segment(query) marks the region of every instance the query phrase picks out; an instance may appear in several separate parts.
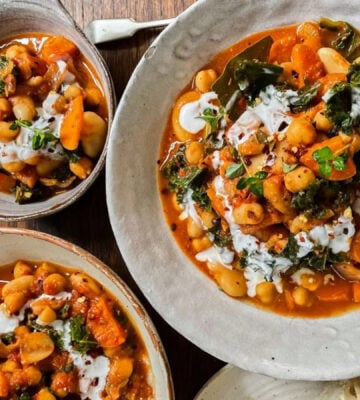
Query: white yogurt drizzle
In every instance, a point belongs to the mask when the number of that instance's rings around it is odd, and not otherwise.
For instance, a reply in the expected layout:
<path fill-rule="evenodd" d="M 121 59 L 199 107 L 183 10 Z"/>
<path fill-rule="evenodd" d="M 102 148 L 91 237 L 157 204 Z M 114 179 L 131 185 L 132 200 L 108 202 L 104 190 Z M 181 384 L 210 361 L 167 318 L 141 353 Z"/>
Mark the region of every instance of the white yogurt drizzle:
<path fill-rule="evenodd" d="M 209 92 L 201 95 L 200 99 L 193 102 L 187 103 L 181 107 L 179 115 L 179 122 L 182 128 L 188 132 L 192 134 L 196 134 L 205 127 L 206 122 L 200 117 L 203 113 L 205 109 L 209 109 L 217 111 L 220 108 L 211 103 L 211 100 L 216 100 L 218 97 L 215 92 Z"/>

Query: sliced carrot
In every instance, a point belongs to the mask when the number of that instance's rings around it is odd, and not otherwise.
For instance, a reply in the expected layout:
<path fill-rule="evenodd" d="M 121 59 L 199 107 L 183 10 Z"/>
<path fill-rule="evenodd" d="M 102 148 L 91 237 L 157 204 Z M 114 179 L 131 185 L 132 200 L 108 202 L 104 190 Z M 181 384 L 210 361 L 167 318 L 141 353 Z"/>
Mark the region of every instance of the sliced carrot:
<path fill-rule="evenodd" d="M 355 262 L 360 263 L 360 231 L 357 231 L 354 236 L 352 240 L 350 251 L 350 258 L 355 261 Z"/>
<path fill-rule="evenodd" d="M 4 372 L 0 371 L 0 397 L 3 398 L 7 398 L 10 390 L 10 385 L 6 375 Z"/>
<path fill-rule="evenodd" d="M 217 196 L 216 192 L 213 186 L 210 186 L 207 191 L 207 194 L 210 199 L 212 208 L 213 208 L 218 215 L 223 216 L 225 215 L 225 206 L 223 198 Z"/>
<path fill-rule="evenodd" d="M 80 135 L 83 128 L 84 122 L 84 117 L 83 100 L 82 96 L 78 96 L 71 100 L 68 111 L 64 114 L 64 118 L 60 128 L 60 141 L 64 148 L 68 150 L 74 150 L 79 146 Z"/>
<path fill-rule="evenodd" d="M 9 193 L 15 187 L 16 183 L 16 181 L 12 176 L 4 174 L 5 173 L 0 173 L 0 191 L 5 193 Z"/>
<path fill-rule="evenodd" d="M 41 56 L 48 64 L 61 60 L 66 61 L 76 56 L 78 49 L 74 43 L 67 39 L 63 36 L 56 36 L 50 38 L 45 41 L 42 47 L 40 52 Z"/>
<path fill-rule="evenodd" d="M 275 62 L 282 63 L 288 61 L 290 61 L 291 57 L 292 48 L 297 42 L 297 38 L 295 34 L 289 34 L 274 41 L 270 49 L 269 60 L 271 63 Z"/>
<path fill-rule="evenodd" d="M 318 176 L 322 176 L 319 172 L 319 165 L 313 157 L 313 153 L 317 150 L 322 148 L 329 147 L 332 152 L 335 153 L 339 151 L 345 147 L 349 143 L 341 136 L 336 136 L 334 137 L 315 144 L 310 147 L 300 158 L 300 162 L 315 172 Z M 356 167 L 353 160 L 350 156 L 345 163 L 346 167 L 343 171 L 340 171 L 333 169 L 328 177 L 325 177 L 329 180 L 333 181 L 344 180 L 348 179 L 352 177 L 356 174 Z"/>
<path fill-rule="evenodd" d="M 352 283 L 352 298 L 355 303 L 360 303 L 360 282 L 356 282 Z"/>
<path fill-rule="evenodd" d="M 111 348 L 116 347 L 125 342 L 127 334 L 126 330 L 122 326 L 115 318 L 109 304 L 104 296 L 102 296 L 91 300 L 90 308 L 89 309 L 86 323 L 89 330 L 100 345 L 105 348 Z"/>
<path fill-rule="evenodd" d="M 336 302 L 351 301 L 351 288 L 347 282 L 339 280 L 335 285 L 324 285 L 318 288 L 315 293 L 317 297 L 320 301 L 327 302 Z"/>
<path fill-rule="evenodd" d="M 298 76 L 298 87 L 303 87 L 306 83 L 311 84 L 315 82 L 325 75 L 324 67 L 318 55 L 312 48 L 307 46 L 303 44 L 297 44 L 293 47 L 291 56 L 293 65 L 293 69 L 297 72 Z"/>
<path fill-rule="evenodd" d="M 30 188 L 34 187 L 38 179 L 38 174 L 37 174 L 35 166 L 26 165 L 22 170 L 14 173 L 15 178 Z"/>
<path fill-rule="evenodd" d="M 290 311 L 295 309 L 295 302 L 293 297 L 290 291 L 291 290 L 285 289 L 284 292 L 284 296 L 285 302 L 287 306 L 287 307 Z"/>

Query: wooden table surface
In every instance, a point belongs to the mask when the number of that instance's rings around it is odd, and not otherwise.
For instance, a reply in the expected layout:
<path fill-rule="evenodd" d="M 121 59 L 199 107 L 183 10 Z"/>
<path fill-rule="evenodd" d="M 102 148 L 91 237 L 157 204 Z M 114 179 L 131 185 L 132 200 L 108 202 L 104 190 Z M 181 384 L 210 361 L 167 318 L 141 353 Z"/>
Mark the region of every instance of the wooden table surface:
<path fill-rule="evenodd" d="M 118 249 L 111 228 L 106 207 L 105 192 L 105 175 L 104 171 L 87 193 L 73 205 L 54 215 L 40 219 L 18 223 L 0 224 L 4 225 L 24 227 L 46 232 L 63 238 L 78 245 L 92 253 L 115 271 L 125 281 L 138 297 L 150 315 L 158 331 L 165 348 L 171 368 L 175 391 L 177 400 L 191 400 L 206 381 L 225 364 L 205 353 L 175 331 L 162 319 L 146 300 L 129 273 Z M 176 16 L 192 4 L 195 0 L 62 0 L 64 5 L 80 27 L 84 28 L 92 19 L 131 17 L 139 21 L 170 18 Z M 150 44 L 160 32 L 160 28 L 139 32 L 132 38 L 100 45 L 98 47 L 108 65 L 114 81 L 118 101 L 123 92 L 128 80 L 141 57 Z M 89 218 L 88 215 L 96 215 L 96 218 Z"/>

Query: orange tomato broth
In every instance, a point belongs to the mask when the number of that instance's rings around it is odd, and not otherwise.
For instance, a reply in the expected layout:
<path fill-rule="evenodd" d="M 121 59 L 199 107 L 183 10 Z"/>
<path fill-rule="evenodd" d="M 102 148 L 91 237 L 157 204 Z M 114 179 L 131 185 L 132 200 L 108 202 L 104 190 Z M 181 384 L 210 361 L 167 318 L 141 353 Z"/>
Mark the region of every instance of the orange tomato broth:
<path fill-rule="evenodd" d="M 286 316 L 314 318 L 334 316 L 358 308 L 360 299 L 357 293 L 359 289 L 359 284 L 350 282 L 341 277 L 334 271 L 328 270 L 324 273 L 316 272 L 316 276 L 332 273 L 333 284 L 321 287 L 312 293 L 312 306 L 304 307 L 296 306 L 289 295 L 296 285 L 288 279 L 283 279 L 283 294 L 277 293 L 270 304 L 263 304 L 257 296 L 253 297 L 246 296 L 236 300 L 243 301 L 259 308 Z M 180 210 L 174 201 L 174 194 L 167 187 L 168 182 L 161 172 L 161 167 L 169 157 L 174 145 L 180 143 L 173 130 L 172 119 L 170 115 L 161 140 L 158 175 L 158 184 L 164 215 L 174 238 L 181 249 L 197 268 L 216 283 L 215 278 L 209 270 L 205 262 L 200 262 L 195 258 L 196 252 L 192 246 L 192 241 L 187 232 L 187 221 L 179 219 Z M 270 35 L 274 41 L 295 35 L 299 24 L 253 33 L 214 56 L 201 70 L 214 69 L 220 76 L 229 60 L 239 53 L 263 38 Z M 194 89 L 194 79 L 184 89 L 179 96 Z M 196 140 L 202 134 L 195 134 L 192 138 Z"/>
<path fill-rule="evenodd" d="M 116 379 L 110 368 L 106 389 L 107 393 L 106 399 L 131 398 L 140 398 L 148 400 L 154 400 L 153 389 L 151 385 L 151 369 L 146 348 L 140 333 L 123 306 L 116 298 L 95 279 L 91 278 L 101 290 L 98 298 L 85 292 L 81 293 L 70 282 L 70 275 L 81 272 L 75 269 L 47 261 L 19 260 L 10 264 L 0 266 L 0 295 L 4 286 L 14 279 L 14 268 L 18 262 L 30 266 L 35 278 L 34 286 L 31 290 L 41 294 L 44 290 L 42 286 L 45 279 L 53 273 L 62 275 L 68 280 L 66 290 L 72 292 L 72 298 L 65 301 L 65 305 L 69 307 L 68 315 L 75 316 L 80 315 L 86 317 L 93 307 L 88 308 L 90 303 L 98 299 L 102 309 L 101 314 L 106 317 L 105 325 L 108 332 L 101 332 L 103 323 L 98 320 L 96 316 L 91 317 L 86 323 L 87 329 L 96 335 L 96 328 L 101 336 L 90 339 L 99 341 L 96 349 L 91 349 L 85 353 L 94 356 L 103 354 L 103 349 L 110 361 L 123 358 L 132 360 L 133 368 L 127 381 L 122 381 L 121 373 L 117 370 Z M 80 398 L 78 394 L 78 376 L 74 371 L 62 372 L 66 370 L 66 365 L 60 363 L 68 362 L 67 352 L 55 347 L 55 351 L 49 357 L 30 365 L 40 370 L 42 374 L 49 374 L 47 384 L 53 379 L 53 386 L 51 390 L 55 389 L 56 385 L 62 385 L 72 391 L 67 393 L 66 398 L 73 399 Z M 21 366 L 19 350 L 14 344 L 15 348 L 9 353 L 7 359 L 18 363 L 15 375 L 21 380 L 21 370 L 29 365 Z M 20 393 L 13 374 L 7 375 L 9 382 L 7 399 L 15 400 Z M 23 381 L 21 392 L 34 393 L 34 399 L 38 397 L 37 391 L 47 389 L 43 378 L 39 385 L 30 384 L 27 388 Z M 2 365 L 6 359 L 1 355 L 0 360 L 0 374 Z M 0 394 L 3 389 L 3 382 L 0 378 Z M 111 328 L 115 321 L 118 326 L 115 330 Z M 0 335 L 0 346 L 5 346 L 1 340 L 4 335 Z M 40 268 L 44 269 L 36 276 L 36 271 Z M 19 328 L 25 328 L 24 323 L 20 323 Z M 4 297 L 0 297 L 0 304 L 4 302 Z M 105 350 L 105 343 L 109 343 L 109 348 Z M 57 315 L 57 319 L 62 319 L 62 316 Z M 119 335 L 115 335 L 116 330 L 119 330 Z M 37 297 L 31 297 L 35 302 Z M 61 314 L 62 307 L 57 314 Z M 112 313 L 111 317 L 105 313 Z M 84 277 L 88 276 L 84 272 Z M 23 276 L 29 273 L 25 272 Z"/>

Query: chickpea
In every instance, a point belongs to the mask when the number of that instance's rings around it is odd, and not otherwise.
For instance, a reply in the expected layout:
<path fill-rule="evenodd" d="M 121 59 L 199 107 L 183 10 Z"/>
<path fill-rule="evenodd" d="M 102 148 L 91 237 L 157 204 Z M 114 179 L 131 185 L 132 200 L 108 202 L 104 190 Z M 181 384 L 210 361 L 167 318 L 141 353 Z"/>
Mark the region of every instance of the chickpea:
<path fill-rule="evenodd" d="M 322 282 L 322 277 L 319 273 L 315 273 L 313 274 L 302 274 L 301 277 L 301 286 L 310 291 L 310 292 L 314 292 L 318 289 Z"/>
<path fill-rule="evenodd" d="M 332 129 L 333 127 L 333 125 L 329 119 L 325 116 L 325 112 L 322 110 L 323 111 L 318 111 L 314 118 L 314 122 L 316 127 L 316 129 L 326 132 Z"/>
<path fill-rule="evenodd" d="M 304 190 L 308 187 L 315 182 L 316 177 L 312 170 L 303 166 L 301 166 L 292 171 L 291 171 L 285 175 L 284 180 L 286 189 L 293 193 L 296 193 Z"/>
<path fill-rule="evenodd" d="M 21 120 L 25 120 L 32 121 L 34 118 L 37 112 L 36 113 L 36 108 L 34 102 L 30 96 L 22 95 L 17 95 L 19 96 L 14 96 L 9 99 L 13 107 L 12 111 L 16 118 L 16 119 Z"/>
<path fill-rule="evenodd" d="M 17 136 L 19 132 L 19 128 L 11 129 L 9 128 L 13 125 L 13 121 L 0 121 L 0 142 L 7 143 L 15 139 Z"/>
<path fill-rule="evenodd" d="M 217 78 L 217 75 L 214 69 L 208 69 L 206 70 L 199 71 L 196 75 L 195 80 L 195 86 L 200 92 L 205 93 L 211 91 L 211 88 L 213 84 Z"/>
<path fill-rule="evenodd" d="M 69 100 L 79 96 L 82 96 L 82 89 L 78 85 L 72 84 L 67 87 L 64 93 L 65 98 Z"/>
<path fill-rule="evenodd" d="M 74 175 L 83 180 L 87 178 L 91 173 L 93 169 L 93 163 L 89 158 L 85 157 L 81 157 L 78 161 L 74 162 L 70 162 L 69 165 L 70 170 Z"/>
<path fill-rule="evenodd" d="M 100 295 L 101 293 L 101 289 L 97 283 L 91 278 L 85 274 L 80 272 L 75 272 L 77 273 L 72 273 L 70 276 L 70 280 L 73 287 L 76 290 L 82 295 L 84 295 L 90 298 L 93 298 Z"/>
<path fill-rule="evenodd" d="M 43 388 L 35 395 L 34 400 L 56 400 L 56 397 L 50 392 L 48 388 Z"/>
<path fill-rule="evenodd" d="M 47 262 L 42 262 L 35 271 L 35 277 L 40 279 L 44 279 L 49 275 L 57 272 L 57 268 L 54 265 Z"/>
<path fill-rule="evenodd" d="M 270 282 L 261 282 L 263 283 L 259 283 L 256 287 L 256 294 L 260 301 L 265 304 L 269 304 L 272 303 L 275 297 L 276 293 L 276 289 L 274 284 Z"/>
<path fill-rule="evenodd" d="M 10 391 L 10 386 L 9 381 L 7 375 L 2 371 L 0 371 L 0 397 L 3 398 L 8 398 L 8 395 Z"/>
<path fill-rule="evenodd" d="M 15 279 L 22 276 L 27 275 L 33 275 L 34 271 L 32 266 L 25 262 L 20 260 L 15 263 L 13 274 Z"/>
<path fill-rule="evenodd" d="M 196 252 L 200 252 L 205 250 L 209 248 L 212 244 L 209 238 L 206 235 L 201 238 L 196 238 L 192 240 L 192 246 Z"/>
<path fill-rule="evenodd" d="M 310 120 L 306 118 L 294 118 L 291 122 L 286 132 L 287 140 L 289 144 L 294 146 L 305 145 L 309 145 L 315 142 L 316 138 L 316 131 Z"/>
<path fill-rule="evenodd" d="M 0 98 L 0 120 L 2 121 L 8 119 L 12 113 L 12 108 L 10 102 L 5 98 Z"/>
<path fill-rule="evenodd" d="M 214 225 L 214 220 L 216 217 L 215 213 L 213 211 L 209 211 L 201 209 L 199 209 L 198 212 L 200 218 L 204 226 L 209 229 L 210 227 L 211 229 Z"/>
<path fill-rule="evenodd" d="M 203 236 L 204 232 L 202 226 L 200 225 L 195 221 L 191 218 L 188 218 L 187 223 L 187 232 L 189 237 L 192 238 L 199 238 Z"/>
<path fill-rule="evenodd" d="M 25 162 L 18 160 L 20 161 L 4 162 L 1 165 L 4 170 L 11 173 L 18 172 L 25 168 Z"/>
<path fill-rule="evenodd" d="M 34 76 L 30 78 L 26 81 L 26 84 L 31 87 L 35 87 L 39 86 L 44 82 L 44 78 L 41 76 Z"/>
<path fill-rule="evenodd" d="M 185 151 L 185 157 L 189 164 L 196 165 L 199 163 L 204 156 L 204 150 L 203 146 L 200 142 L 196 141 L 192 141 L 187 147 Z"/>
<path fill-rule="evenodd" d="M 45 159 L 40 159 L 36 165 L 36 171 L 39 177 L 44 177 L 49 176 L 51 172 L 58 168 L 63 162 L 61 160 Z"/>
<path fill-rule="evenodd" d="M 45 306 L 45 307 L 41 312 L 38 317 L 43 323 L 48 324 L 56 320 L 56 312 L 49 306 Z"/>
<path fill-rule="evenodd" d="M 60 292 L 64 291 L 67 286 L 68 283 L 66 277 L 58 273 L 53 273 L 46 277 L 43 282 L 43 287 L 44 293 L 50 295 L 54 295 Z"/>
<path fill-rule="evenodd" d="M 297 286 L 293 291 L 292 294 L 294 301 L 296 305 L 304 307 L 308 307 L 312 305 L 313 300 L 311 295 L 309 291 L 301 286 Z"/>
<path fill-rule="evenodd" d="M 223 291 L 230 296 L 235 297 L 242 297 L 246 295 L 247 289 L 246 281 L 242 271 L 227 269 L 229 268 L 222 267 L 221 269 L 217 267 L 217 271 L 215 273 L 215 280 Z"/>
<path fill-rule="evenodd" d="M 1 366 L 1 371 L 6 372 L 12 373 L 15 369 L 20 369 L 21 367 L 19 363 L 13 360 L 7 359 Z"/>
<path fill-rule="evenodd" d="M 238 224 L 248 224 L 252 225 L 259 224 L 263 220 L 264 216 L 264 209 L 260 204 L 256 203 L 242 203 L 241 205 L 233 209 L 232 215 L 235 223 Z"/>

